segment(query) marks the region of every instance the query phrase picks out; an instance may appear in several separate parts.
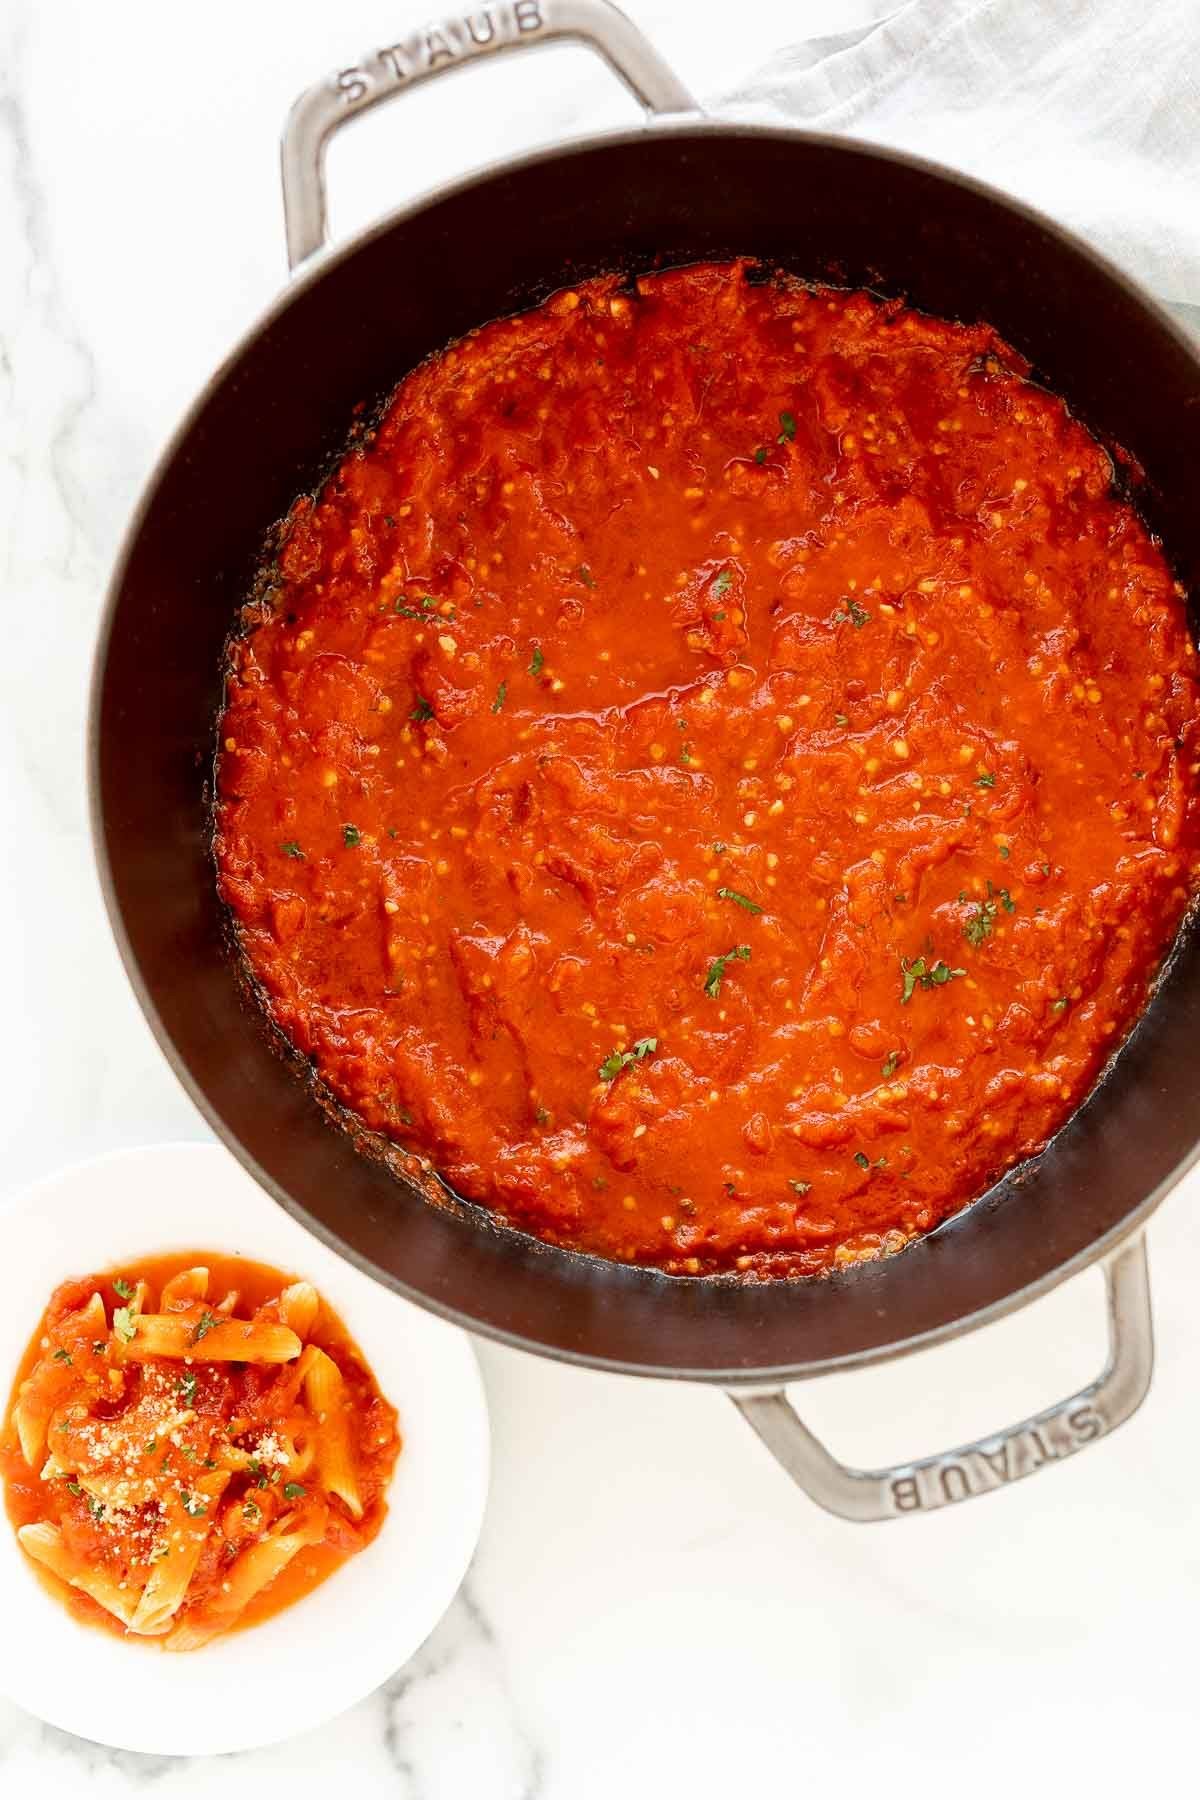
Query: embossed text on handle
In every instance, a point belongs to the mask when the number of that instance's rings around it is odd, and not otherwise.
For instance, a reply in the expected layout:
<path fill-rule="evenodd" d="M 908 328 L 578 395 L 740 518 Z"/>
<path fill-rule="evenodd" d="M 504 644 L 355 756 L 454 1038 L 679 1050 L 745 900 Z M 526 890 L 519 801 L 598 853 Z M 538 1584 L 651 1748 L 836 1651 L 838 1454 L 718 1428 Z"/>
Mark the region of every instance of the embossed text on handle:
<path fill-rule="evenodd" d="M 889 1501 L 896 1514 L 932 1509 L 967 1499 L 1018 1480 L 1053 1462 L 1064 1460 L 1106 1432 L 1106 1421 L 1094 1406 L 1084 1403 L 1037 1421 L 1030 1421 L 999 1436 L 954 1453 L 928 1458 L 893 1472 L 888 1484 Z"/>
<path fill-rule="evenodd" d="M 372 103 L 393 88 L 480 54 L 511 46 L 544 31 L 547 23 L 540 0 L 510 0 L 454 15 L 436 24 L 423 27 L 406 38 L 383 47 L 358 64 L 340 70 L 333 79 L 341 101 L 349 111 Z"/>
<path fill-rule="evenodd" d="M 947 1451 L 884 1469 L 861 1469 L 841 1464 L 801 1421 L 784 1387 L 729 1392 L 744 1417 L 787 1472 L 818 1503 L 837 1516 L 858 1522 L 891 1520 L 938 1509 L 1000 1489 L 1065 1460 L 1117 1428 L 1137 1410 L 1149 1387 L 1153 1369 L 1153 1333 L 1144 1238 L 1138 1237 L 1111 1254 L 1104 1266 L 1109 1333 L 1109 1355 L 1101 1374 L 1076 1393 L 1018 1423 Z"/>

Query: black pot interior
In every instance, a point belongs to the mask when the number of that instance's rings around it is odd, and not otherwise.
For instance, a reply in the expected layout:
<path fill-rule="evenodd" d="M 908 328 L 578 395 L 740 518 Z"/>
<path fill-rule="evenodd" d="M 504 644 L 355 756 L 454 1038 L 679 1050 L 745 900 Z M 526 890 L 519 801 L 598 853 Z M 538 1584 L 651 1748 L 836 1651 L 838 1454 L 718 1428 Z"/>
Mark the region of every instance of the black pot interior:
<path fill-rule="evenodd" d="M 617 138 L 534 158 L 469 183 L 385 227 L 301 283 L 222 371 L 185 426 L 149 493 L 116 577 L 98 665 L 92 724 L 94 816 L 110 906 L 128 966 L 159 1039 L 213 1124 L 275 1197 L 330 1243 L 411 1298 L 528 1347 L 612 1367 L 716 1379 L 829 1366 L 944 1331 L 1062 1273 L 1126 1228 L 1196 1148 L 1194 1073 L 1200 1018 L 1200 956 L 1187 930 L 1151 1006 L 1102 1084 L 1044 1155 L 901 1257 L 818 1282 L 766 1284 L 674 1279 L 548 1248 L 472 1215 L 439 1209 L 351 1147 L 272 1048 L 230 970 L 206 840 L 207 784 L 222 644 L 269 527 L 320 471 L 345 435 L 355 403 L 377 399 L 419 360 L 465 330 L 589 274 L 747 253 L 811 277 L 901 295 L 935 314 L 994 323 L 1103 440 L 1123 446 L 1144 473 L 1134 493 L 1191 592 L 1200 591 L 1200 517 L 1191 477 L 1200 464 L 1200 365 L 1169 324 L 1114 275 L 1044 222 L 971 185 L 877 150 L 784 132 L 691 126 Z"/>

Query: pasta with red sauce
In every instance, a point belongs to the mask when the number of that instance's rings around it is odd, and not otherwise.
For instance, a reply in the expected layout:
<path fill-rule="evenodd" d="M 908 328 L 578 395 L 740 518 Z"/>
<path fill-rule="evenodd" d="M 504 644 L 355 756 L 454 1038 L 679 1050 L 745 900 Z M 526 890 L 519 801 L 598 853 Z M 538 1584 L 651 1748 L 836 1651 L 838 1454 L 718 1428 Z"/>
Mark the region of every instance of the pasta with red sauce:
<path fill-rule="evenodd" d="M 222 1632 L 256 1623 L 307 1593 L 376 1536 L 386 1510 L 384 1495 L 401 1445 L 395 1416 L 345 1328 L 308 1283 L 241 1259 L 200 1255 L 149 1259 L 119 1271 L 68 1281 L 56 1290 L 18 1374 L 0 1444 L 7 1511 L 24 1551 L 78 1617 L 177 1651 L 198 1649 Z"/>

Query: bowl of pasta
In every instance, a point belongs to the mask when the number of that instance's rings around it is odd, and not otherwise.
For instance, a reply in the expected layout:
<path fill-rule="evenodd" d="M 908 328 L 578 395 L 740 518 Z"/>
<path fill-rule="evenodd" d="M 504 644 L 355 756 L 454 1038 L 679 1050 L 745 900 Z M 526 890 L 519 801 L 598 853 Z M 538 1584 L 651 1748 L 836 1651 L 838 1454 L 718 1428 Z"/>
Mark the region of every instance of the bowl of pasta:
<path fill-rule="evenodd" d="M 218 1146 L 171 1145 L 107 1156 L 46 1179 L 0 1211 L 11 1298 L 0 1319 L 0 1617 L 0 1691 L 45 1721 L 89 1739 L 143 1752 L 193 1755 L 249 1748 L 313 1727 L 369 1694 L 416 1651 L 452 1600 L 478 1541 L 487 1486 L 488 1420 L 476 1362 L 465 1335 L 383 1290 L 288 1220 Z"/>

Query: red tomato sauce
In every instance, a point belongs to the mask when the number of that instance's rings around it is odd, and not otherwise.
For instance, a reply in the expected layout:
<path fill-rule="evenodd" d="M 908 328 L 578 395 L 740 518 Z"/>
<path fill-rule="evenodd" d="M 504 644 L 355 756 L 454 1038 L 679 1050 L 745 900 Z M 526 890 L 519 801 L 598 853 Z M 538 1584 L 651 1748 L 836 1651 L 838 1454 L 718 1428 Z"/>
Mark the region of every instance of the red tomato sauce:
<path fill-rule="evenodd" d="M 269 598 L 250 607 L 229 655 L 214 839 L 220 887 L 269 1014 L 346 1109 L 431 1162 L 457 1190 L 542 1239 L 677 1273 L 807 1274 L 902 1249 L 1044 1144 L 1077 1105 L 1135 1017 L 1194 889 L 1197 683 L 1182 594 L 1153 538 L 1113 486 L 1110 458 L 988 326 L 946 323 L 864 294 L 815 289 L 736 264 L 592 281 L 460 341 L 403 380 L 375 429 L 287 519 Z"/>

